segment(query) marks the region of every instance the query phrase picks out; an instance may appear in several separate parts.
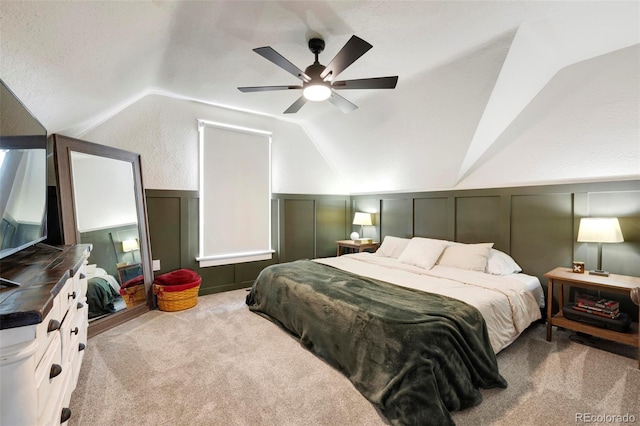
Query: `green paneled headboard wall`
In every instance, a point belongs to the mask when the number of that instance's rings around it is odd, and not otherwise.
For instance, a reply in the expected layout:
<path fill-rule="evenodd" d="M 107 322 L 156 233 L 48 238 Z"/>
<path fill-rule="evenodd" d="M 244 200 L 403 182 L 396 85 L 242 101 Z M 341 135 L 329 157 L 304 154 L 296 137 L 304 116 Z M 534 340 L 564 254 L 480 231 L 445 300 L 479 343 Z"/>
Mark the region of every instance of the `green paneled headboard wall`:
<path fill-rule="evenodd" d="M 272 262 L 259 262 L 198 269 L 196 259 L 198 243 L 198 196 L 196 191 L 174 191 L 146 190 L 153 259 L 161 259 L 162 272 L 183 267 L 197 269 L 203 277 L 202 294 L 248 286 L 263 267 L 274 262 L 335 255 L 335 241 L 347 238 L 352 231 L 360 231 L 360 227 L 351 225 L 354 211 L 374 212 L 374 224 L 364 230 L 365 236 L 380 240 L 389 235 L 404 237 L 418 236 L 452 240 L 469 243 L 480 242 L 494 242 L 496 248 L 509 253 L 523 268 L 526 273 L 537 276 L 546 289 L 545 273 L 557 266 L 569 266 L 572 260 L 585 261 L 588 269 L 596 268 L 596 245 L 576 242 L 579 218 L 589 216 L 615 216 L 619 218 L 625 243 L 604 245 L 603 266 L 612 273 L 640 276 L 640 180 L 599 182 L 519 187 L 356 195 L 272 194 L 272 239 L 276 254 Z"/>

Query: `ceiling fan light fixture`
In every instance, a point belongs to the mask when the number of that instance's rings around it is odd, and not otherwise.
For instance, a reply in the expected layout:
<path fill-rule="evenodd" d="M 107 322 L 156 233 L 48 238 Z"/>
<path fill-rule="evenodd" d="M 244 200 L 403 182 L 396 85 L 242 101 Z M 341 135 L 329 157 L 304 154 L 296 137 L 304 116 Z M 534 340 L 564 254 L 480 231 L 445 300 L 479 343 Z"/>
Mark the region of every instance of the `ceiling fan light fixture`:
<path fill-rule="evenodd" d="M 328 99 L 331 95 L 331 89 L 325 84 L 321 84 L 315 83 L 317 84 L 312 84 L 305 87 L 303 91 L 303 96 L 309 101 L 323 101 Z"/>

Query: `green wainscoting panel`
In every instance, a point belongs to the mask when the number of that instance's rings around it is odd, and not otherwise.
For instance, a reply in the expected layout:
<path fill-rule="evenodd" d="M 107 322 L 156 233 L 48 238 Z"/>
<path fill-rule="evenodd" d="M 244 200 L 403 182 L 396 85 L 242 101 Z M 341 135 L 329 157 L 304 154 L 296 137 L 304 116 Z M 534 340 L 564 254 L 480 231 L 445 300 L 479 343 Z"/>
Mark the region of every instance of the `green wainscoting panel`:
<path fill-rule="evenodd" d="M 546 281 L 544 274 L 557 266 L 570 265 L 573 259 L 573 238 L 572 193 L 550 194 L 515 195 L 511 197 L 512 202 L 511 233 L 511 255 L 523 269 L 528 274 L 537 276 L 546 289 Z"/>
<path fill-rule="evenodd" d="M 450 201 L 450 197 L 435 197 L 433 198 L 418 198 L 414 199 L 414 213 L 413 217 L 414 227 L 414 236 L 447 240 L 455 240 L 453 223 L 452 219 L 453 213 L 449 208 Z"/>
<path fill-rule="evenodd" d="M 181 236 L 180 222 L 181 214 L 180 210 L 181 198 L 178 194 L 172 194 L 175 196 L 153 197 L 147 196 L 147 211 L 150 234 L 150 241 L 152 258 L 161 260 L 161 270 L 154 273 L 160 274 L 181 268 L 181 247 L 183 243 Z"/>
<path fill-rule="evenodd" d="M 512 255 L 528 274 L 537 276 L 546 290 L 545 273 L 558 266 L 569 266 L 572 260 L 586 261 L 588 270 L 595 267 L 596 248 L 576 241 L 580 217 L 590 216 L 614 216 L 619 218 L 625 243 L 604 245 L 603 266 L 612 273 L 640 276 L 640 181 L 601 182 L 519 187 L 358 195 L 272 194 L 272 245 L 277 251 L 271 261 L 255 262 L 206 268 L 200 268 L 195 259 L 198 254 L 198 191 L 146 190 L 152 256 L 162 262 L 161 273 L 180 268 L 195 269 L 203 278 L 200 294 L 210 293 L 248 287 L 264 267 L 277 262 L 335 255 L 335 240 L 346 239 L 353 230 L 360 232 L 360 227 L 351 224 L 355 211 L 373 212 L 374 227 L 365 227 L 365 236 L 381 241 L 385 235 L 404 237 L 419 236 L 467 242 L 495 242 L 495 247 Z"/>
<path fill-rule="evenodd" d="M 501 200 L 500 196 L 494 195 L 487 195 L 483 196 L 470 196 L 456 197 L 455 228 L 456 241 L 467 243 L 473 243 L 494 242 L 498 246 L 497 242 L 502 241 L 501 230 L 501 223 L 505 220 L 501 216 Z"/>
<path fill-rule="evenodd" d="M 315 200 L 295 199 L 283 199 L 284 210 L 284 242 L 286 249 L 284 252 L 283 262 L 287 262 L 302 259 L 310 259 L 315 257 Z"/>
<path fill-rule="evenodd" d="M 409 238 L 413 236 L 413 203 L 411 198 L 387 198 L 381 200 L 380 220 L 381 238 L 388 235 Z"/>
<path fill-rule="evenodd" d="M 316 257 L 326 257 L 335 256 L 336 252 L 336 241 L 345 239 L 348 228 L 348 199 L 325 199 L 321 198 L 315 201 L 316 211 Z"/>

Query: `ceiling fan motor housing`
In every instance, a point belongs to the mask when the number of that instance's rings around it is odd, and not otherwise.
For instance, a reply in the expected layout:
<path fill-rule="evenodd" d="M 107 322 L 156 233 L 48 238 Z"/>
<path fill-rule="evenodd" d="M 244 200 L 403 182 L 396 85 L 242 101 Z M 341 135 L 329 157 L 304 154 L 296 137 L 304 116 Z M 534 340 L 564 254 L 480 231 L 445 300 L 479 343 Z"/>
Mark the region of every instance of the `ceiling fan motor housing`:
<path fill-rule="evenodd" d="M 323 51 L 325 47 L 325 43 L 324 40 L 317 38 L 313 38 L 309 40 L 308 45 L 310 51 L 316 55 L 317 55 Z"/>

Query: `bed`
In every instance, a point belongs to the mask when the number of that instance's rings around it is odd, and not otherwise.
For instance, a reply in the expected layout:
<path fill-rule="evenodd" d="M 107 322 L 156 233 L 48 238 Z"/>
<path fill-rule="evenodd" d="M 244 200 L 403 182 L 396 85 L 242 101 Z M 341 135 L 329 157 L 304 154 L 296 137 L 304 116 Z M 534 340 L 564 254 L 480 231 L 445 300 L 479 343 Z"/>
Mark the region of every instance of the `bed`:
<path fill-rule="evenodd" d="M 482 399 L 480 388 L 506 387 L 507 383 L 497 369 L 496 354 L 510 344 L 533 322 L 540 319 L 545 297 L 538 279 L 522 273 L 518 265 L 507 255 L 492 248 L 493 244 L 464 244 L 425 238 L 405 239 L 387 236 L 376 254 L 360 253 L 331 258 L 298 261 L 270 266 L 261 272 L 247 297 L 248 308 L 278 324 L 298 338 L 303 345 L 346 375 L 358 390 L 393 424 L 406 425 L 453 424 L 450 412 L 479 404 Z"/>
<path fill-rule="evenodd" d="M 119 293 L 120 285 L 115 277 L 108 274 L 105 269 L 98 267 L 93 263 L 87 266 L 87 294 L 88 314 L 89 320 L 94 320 L 119 311 L 125 308 L 126 306 Z"/>

